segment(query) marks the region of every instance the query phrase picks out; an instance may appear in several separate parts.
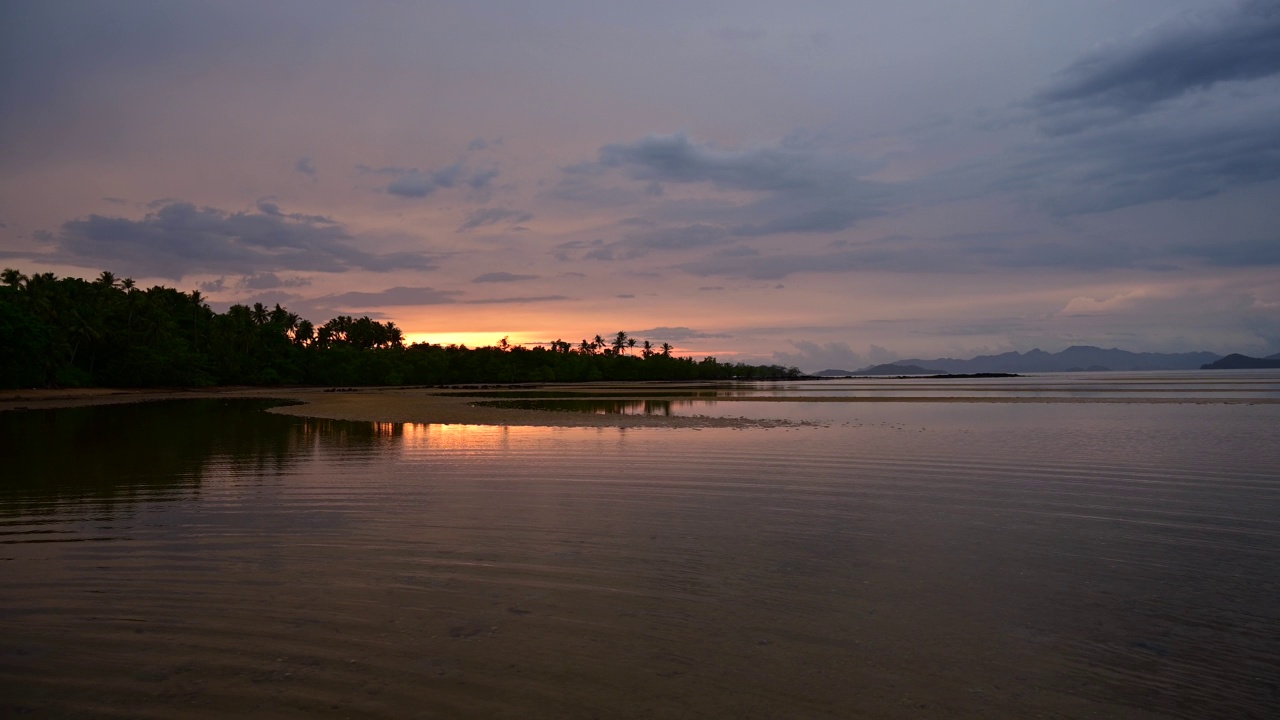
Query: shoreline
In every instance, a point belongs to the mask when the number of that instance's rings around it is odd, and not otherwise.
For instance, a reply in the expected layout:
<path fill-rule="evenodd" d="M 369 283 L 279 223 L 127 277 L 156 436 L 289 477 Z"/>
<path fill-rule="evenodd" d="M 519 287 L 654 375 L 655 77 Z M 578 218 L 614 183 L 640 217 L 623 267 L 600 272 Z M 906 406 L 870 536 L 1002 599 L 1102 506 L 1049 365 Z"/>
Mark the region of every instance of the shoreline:
<path fill-rule="evenodd" d="M 270 413 L 344 421 L 505 426 L 659 428 L 758 428 L 815 426 L 821 423 L 796 422 L 778 418 L 762 419 L 697 416 L 598 414 L 585 412 L 498 407 L 487 405 L 496 398 L 475 396 L 476 385 L 463 388 L 282 388 L 230 387 L 206 389 L 37 389 L 0 391 L 0 412 L 80 407 L 189 399 L 238 398 L 277 399 L 295 404 L 271 408 Z M 786 397 L 725 397 L 732 402 L 892 403 L 1011 404 L 1039 403 L 1150 404 L 1280 404 L 1280 398 L 1168 398 L 915 396 L 840 397 L 830 396 Z M 690 400 L 675 393 L 682 389 L 709 387 L 704 383 L 661 386 L 674 392 L 670 397 L 652 394 L 632 396 L 625 391 L 655 387 L 583 384 L 548 386 L 484 386 L 483 390 L 531 390 L 572 392 L 580 400 L 585 391 L 595 400 Z"/>

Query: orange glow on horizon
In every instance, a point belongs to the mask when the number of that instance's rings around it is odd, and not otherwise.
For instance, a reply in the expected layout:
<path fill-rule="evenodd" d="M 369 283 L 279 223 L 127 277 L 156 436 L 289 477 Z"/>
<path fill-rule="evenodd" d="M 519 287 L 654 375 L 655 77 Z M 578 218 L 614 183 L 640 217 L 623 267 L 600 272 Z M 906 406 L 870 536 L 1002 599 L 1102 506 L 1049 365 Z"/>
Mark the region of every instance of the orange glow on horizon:
<path fill-rule="evenodd" d="M 464 345 L 469 348 L 474 348 L 490 346 L 498 346 L 501 340 L 505 336 L 511 345 L 524 345 L 529 347 L 548 342 L 554 338 L 533 337 L 533 335 L 516 332 L 505 333 L 501 332 L 433 332 L 431 333 L 405 333 L 404 341 L 406 345 L 414 343 L 426 343 L 445 346 L 452 345 Z"/>

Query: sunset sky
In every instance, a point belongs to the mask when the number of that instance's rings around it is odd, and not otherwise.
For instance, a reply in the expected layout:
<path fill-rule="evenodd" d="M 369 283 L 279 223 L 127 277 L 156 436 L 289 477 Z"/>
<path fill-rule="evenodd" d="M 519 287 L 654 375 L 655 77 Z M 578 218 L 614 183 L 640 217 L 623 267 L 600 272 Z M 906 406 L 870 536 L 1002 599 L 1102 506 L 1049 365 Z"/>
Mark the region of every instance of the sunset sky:
<path fill-rule="evenodd" d="M 411 340 L 488 345 L 504 336 L 521 343 L 627 333 L 701 357 L 841 369 L 905 357 L 938 357 L 1088 344 L 1134 351 L 1280 352 L 1280 0 L 937 0 L 540 2 L 234 2 L 13 1 L 0 4 L 0 266 L 90 278 L 102 271 L 202 293 L 221 311 L 233 302 L 282 304 L 319 324 L 339 313 L 394 320 Z"/>

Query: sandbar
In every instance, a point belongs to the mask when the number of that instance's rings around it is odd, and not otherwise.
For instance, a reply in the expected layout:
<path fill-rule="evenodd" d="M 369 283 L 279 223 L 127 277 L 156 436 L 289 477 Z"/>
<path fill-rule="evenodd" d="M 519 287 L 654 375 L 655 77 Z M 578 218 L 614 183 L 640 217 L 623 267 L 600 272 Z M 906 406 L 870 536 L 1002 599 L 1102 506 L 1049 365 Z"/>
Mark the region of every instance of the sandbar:
<path fill-rule="evenodd" d="M 0 411 L 45 409 L 199 398 L 271 398 L 293 403 L 270 409 L 279 414 L 337 420 L 408 423 L 563 427 L 768 428 L 822 424 L 778 419 L 693 416 L 637 415 L 499 407 L 492 406 L 493 398 L 475 397 L 475 392 L 510 391 L 563 392 L 569 397 L 605 400 L 689 400 L 689 390 L 707 391 L 725 387 L 703 383 L 640 383 L 628 385 L 587 383 L 570 385 L 472 386 L 449 388 L 370 387 L 360 388 L 227 387 L 194 389 L 44 389 L 0 390 Z M 872 396 L 854 397 L 846 396 L 732 396 L 717 399 L 736 402 L 887 403 L 969 403 L 1278 404 L 1278 398 L 1178 398 L 995 396 Z"/>

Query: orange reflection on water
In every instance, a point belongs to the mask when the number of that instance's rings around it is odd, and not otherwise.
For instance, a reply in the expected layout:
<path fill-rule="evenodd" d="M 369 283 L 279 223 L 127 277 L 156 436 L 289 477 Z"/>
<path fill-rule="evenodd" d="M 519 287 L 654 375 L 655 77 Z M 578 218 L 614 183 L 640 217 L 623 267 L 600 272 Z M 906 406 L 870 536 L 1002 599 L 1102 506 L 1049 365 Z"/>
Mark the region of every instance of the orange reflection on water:
<path fill-rule="evenodd" d="M 404 423 L 402 427 L 402 447 L 407 451 L 443 450 L 464 454 L 475 452 L 489 452 L 508 449 L 510 445 L 510 428 L 505 426 L 449 424 Z"/>

